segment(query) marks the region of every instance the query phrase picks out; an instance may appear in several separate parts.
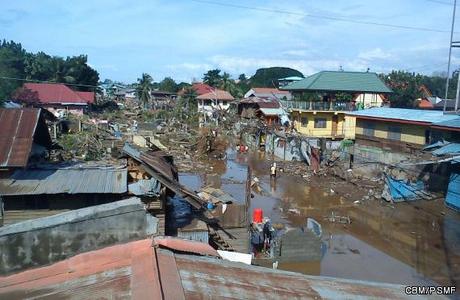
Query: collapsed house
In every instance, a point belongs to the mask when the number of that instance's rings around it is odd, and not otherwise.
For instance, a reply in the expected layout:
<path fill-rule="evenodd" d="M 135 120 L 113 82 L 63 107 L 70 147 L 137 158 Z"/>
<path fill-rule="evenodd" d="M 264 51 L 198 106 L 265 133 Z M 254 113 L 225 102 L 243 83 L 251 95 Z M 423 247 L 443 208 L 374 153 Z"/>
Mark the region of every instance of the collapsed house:
<path fill-rule="evenodd" d="M 44 110 L 35 108 L 16 108 L 12 109 L 0 109 L 0 178 L 4 177 L 6 173 L 10 173 L 17 169 L 27 167 L 29 163 L 42 160 L 46 156 L 46 152 L 51 148 L 52 143 L 45 120 L 46 115 Z"/>
<path fill-rule="evenodd" d="M 274 126 L 281 125 L 281 117 L 288 114 L 280 107 L 279 102 L 272 98 L 264 98 L 252 96 L 252 97 L 245 98 L 238 102 L 238 114 L 243 118 L 257 118 L 262 120 L 266 126 Z"/>

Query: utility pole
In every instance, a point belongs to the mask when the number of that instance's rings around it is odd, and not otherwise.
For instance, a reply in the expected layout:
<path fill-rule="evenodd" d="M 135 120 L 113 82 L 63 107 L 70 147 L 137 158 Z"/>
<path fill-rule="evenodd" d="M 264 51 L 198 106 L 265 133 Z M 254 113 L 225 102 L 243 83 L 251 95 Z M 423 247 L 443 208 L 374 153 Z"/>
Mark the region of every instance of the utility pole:
<path fill-rule="evenodd" d="M 444 103 L 443 112 L 447 111 L 446 110 L 447 99 L 449 84 L 450 71 L 451 57 L 452 46 L 454 27 L 455 22 L 456 4 L 457 0 L 454 0 L 453 13 L 452 20 L 451 31 L 449 47 L 448 67 L 447 72 L 446 86 Z"/>
<path fill-rule="evenodd" d="M 459 97 L 460 91 L 460 71 L 458 75 L 457 86 L 455 102 L 455 110 L 453 111 L 457 112 L 458 108 Z"/>

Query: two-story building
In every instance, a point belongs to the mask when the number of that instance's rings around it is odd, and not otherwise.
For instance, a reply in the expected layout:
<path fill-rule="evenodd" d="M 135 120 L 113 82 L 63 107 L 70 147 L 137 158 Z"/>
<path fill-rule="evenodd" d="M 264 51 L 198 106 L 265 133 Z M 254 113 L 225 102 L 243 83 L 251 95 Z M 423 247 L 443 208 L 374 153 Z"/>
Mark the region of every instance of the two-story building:
<path fill-rule="evenodd" d="M 295 127 L 298 132 L 307 136 L 314 137 L 337 139 L 353 137 L 354 119 L 352 118 L 346 119 L 345 112 L 356 110 L 368 107 L 377 107 L 384 106 L 387 102 L 386 98 L 388 94 L 392 93 L 392 90 L 386 86 L 376 73 L 366 72 L 322 71 L 306 78 L 292 83 L 280 89 L 294 93 L 294 99 L 290 101 L 280 101 L 284 107 L 290 111 L 291 117 L 295 122 Z"/>
<path fill-rule="evenodd" d="M 230 106 L 230 102 L 234 101 L 234 97 L 228 92 L 223 90 L 214 89 L 207 93 L 200 95 L 196 98 L 198 102 L 198 111 L 207 117 L 212 118 L 214 114 L 220 112 L 224 112 L 228 110 Z"/>

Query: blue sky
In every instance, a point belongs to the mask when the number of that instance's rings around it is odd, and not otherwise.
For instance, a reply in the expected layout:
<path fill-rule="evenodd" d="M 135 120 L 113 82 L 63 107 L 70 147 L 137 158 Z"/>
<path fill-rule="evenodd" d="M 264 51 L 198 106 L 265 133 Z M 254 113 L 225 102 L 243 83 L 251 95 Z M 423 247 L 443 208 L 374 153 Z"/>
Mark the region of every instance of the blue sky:
<path fill-rule="evenodd" d="M 168 75 L 179 81 L 199 80 L 205 71 L 212 68 L 219 68 L 237 77 L 241 72 L 251 76 L 259 67 L 280 66 L 293 67 L 308 75 L 321 70 L 337 70 L 341 65 L 344 70 L 386 72 L 396 68 L 428 74 L 446 70 L 452 6 L 447 4 L 454 0 L 351 0 L 243 1 L 212 0 L 224 4 L 248 6 L 267 9 L 271 11 L 245 9 L 186 0 L 142 0 L 124 1 L 120 0 L 66 1 L 36 0 L 24 1 L 2 1 L 0 13 L 0 38 L 21 42 L 29 52 L 43 51 L 49 54 L 62 56 L 87 54 L 91 65 L 99 71 L 101 79 L 108 78 L 133 83 L 143 71 L 151 74 L 157 82 Z M 420 31 L 353 23 L 321 18 L 307 17 L 308 14 L 366 22 L 375 22 L 434 29 L 446 32 Z M 453 49 L 453 68 L 460 68 L 460 49 Z M 458 11 L 458 34 L 453 35 L 460 40 L 460 11 Z M 290 11 L 295 14 L 280 13 L 272 10 Z"/>

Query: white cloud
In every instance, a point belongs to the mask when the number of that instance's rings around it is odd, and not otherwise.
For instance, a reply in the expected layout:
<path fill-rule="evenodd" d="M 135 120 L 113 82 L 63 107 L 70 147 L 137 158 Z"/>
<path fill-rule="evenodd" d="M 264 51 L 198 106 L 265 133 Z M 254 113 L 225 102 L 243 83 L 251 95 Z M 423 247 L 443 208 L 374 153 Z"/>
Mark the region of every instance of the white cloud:
<path fill-rule="evenodd" d="M 358 54 L 358 58 L 360 59 L 367 60 L 386 59 L 393 57 L 391 56 L 393 55 L 388 52 L 383 51 L 381 48 L 375 48 L 373 49 L 361 52 Z"/>
<path fill-rule="evenodd" d="M 288 59 L 268 58 L 240 57 L 218 55 L 211 58 L 211 62 L 221 69 L 236 75 L 241 73 L 252 74 L 259 68 L 280 66 L 283 67 L 289 67 L 300 71 L 305 75 L 310 75 L 319 71 L 326 70 L 338 70 L 341 65 L 344 70 L 355 71 L 365 71 L 369 66 L 366 61 L 360 59 L 350 60 L 328 59 Z"/>

